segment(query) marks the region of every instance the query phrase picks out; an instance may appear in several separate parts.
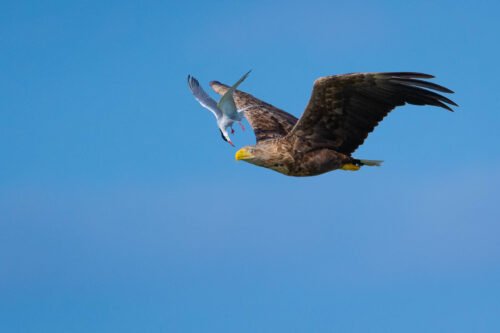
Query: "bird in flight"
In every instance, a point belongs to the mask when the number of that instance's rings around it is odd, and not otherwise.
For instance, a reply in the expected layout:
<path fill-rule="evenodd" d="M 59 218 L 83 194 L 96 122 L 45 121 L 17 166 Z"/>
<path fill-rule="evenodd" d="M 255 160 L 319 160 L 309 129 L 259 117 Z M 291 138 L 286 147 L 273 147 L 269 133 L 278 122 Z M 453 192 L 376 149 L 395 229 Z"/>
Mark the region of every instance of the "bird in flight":
<path fill-rule="evenodd" d="M 227 131 L 227 127 L 231 129 L 231 134 L 235 133 L 232 127 L 234 122 L 238 122 L 244 132 L 245 128 L 241 121 L 244 116 L 245 109 L 237 109 L 233 95 L 236 89 L 247 77 L 251 71 L 249 71 L 241 77 L 234 85 L 228 88 L 226 87 L 225 92 L 218 103 L 206 93 L 195 78 L 188 74 L 188 85 L 197 101 L 204 107 L 211 111 L 215 117 L 223 140 L 234 146 Z"/>
<path fill-rule="evenodd" d="M 458 106 L 453 101 L 435 92 L 454 93 L 449 89 L 425 80 L 433 78 L 432 75 L 410 72 L 389 72 L 387 73 L 355 73 L 322 77 L 315 81 L 309 103 L 300 119 L 250 95 L 241 91 L 233 91 L 234 101 L 239 109 L 246 108 L 245 115 L 253 129 L 256 137 L 256 145 L 243 147 L 236 152 L 235 158 L 255 165 L 271 169 L 289 176 L 314 176 L 338 169 L 356 171 L 362 166 L 379 166 L 381 161 L 357 159 L 351 156 L 384 117 L 396 107 L 406 104 L 437 106 L 453 112 L 449 105 Z M 232 89 L 216 80 L 209 83 L 213 90 L 222 95 Z"/>

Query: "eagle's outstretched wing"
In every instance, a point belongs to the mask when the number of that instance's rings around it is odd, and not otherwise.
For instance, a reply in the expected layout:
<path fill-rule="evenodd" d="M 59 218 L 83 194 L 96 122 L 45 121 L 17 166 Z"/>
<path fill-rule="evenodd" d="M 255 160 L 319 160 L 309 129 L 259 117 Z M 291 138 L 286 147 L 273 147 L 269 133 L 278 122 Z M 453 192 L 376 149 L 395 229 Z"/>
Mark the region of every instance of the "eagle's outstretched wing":
<path fill-rule="evenodd" d="M 234 92 L 243 81 L 247 78 L 251 71 L 249 71 L 243 75 L 240 79 L 223 94 L 220 100 L 217 104 L 220 110 L 227 114 L 238 113 L 237 109 L 238 109 L 236 105 L 235 104 L 234 98 L 233 96 Z"/>
<path fill-rule="evenodd" d="M 406 103 L 418 105 L 433 105 L 452 111 L 448 104 L 457 106 L 453 101 L 430 90 L 448 93 L 453 93 L 449 89 L 427 81 L 419 80 L 433 78 L 433 76 L 428 74 L 405 72 L 394 72 L 392 73 L 359 73 L 322 77 L 315 81 L 311 97 L 304 113 L 290 133 L 312 144 L 312 148 L 316 145 L 329 146 L 339 152 L 350 155 L 362 144 L 368 135 L 387 114 L 396 107 Z"/>
<path fill-rule="evenodd" d="M 274 138 L 282 137 L 288 134 L 298 120 L 296 117 L 258 99 L 251 95 L 238 90 L 236 90 L 233 95 L 236 105 L 238 109 L 245 109 L 244 113 L 254 131 L 257 142 Z M 229 87 L 226 85 L 216 81 L 212 81 L 210 84 L 214 91 L 221 95 L 225 94 Z"/>

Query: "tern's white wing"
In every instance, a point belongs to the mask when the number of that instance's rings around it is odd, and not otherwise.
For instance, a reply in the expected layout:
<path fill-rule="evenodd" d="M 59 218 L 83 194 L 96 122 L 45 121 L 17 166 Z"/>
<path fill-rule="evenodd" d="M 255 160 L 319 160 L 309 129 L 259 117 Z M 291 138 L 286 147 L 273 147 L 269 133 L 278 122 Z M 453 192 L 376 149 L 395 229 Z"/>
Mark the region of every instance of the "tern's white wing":
<path fill-rule="evenodd" d="M 234 92 L 241 83 L 247 78 L 251 71 L 251 70 L 245 74 L 231 87 L 227 90 L 227 91 L 222 97 L 217 105 L 219 109 L 232 119 L 232 115 L 237 114 L 238 114 L 238 112 L 234 101 L 233 94 Z"/>
<path fill-rule="evenodd" d="M 215 116 L 219 120 L 222 116 L 222 112 L 218 107 L 216 101 L 209 96 L 201 87 L 198 81 L 193 76 L 188 75 L 188 84 L 196 100 L 204 107 L 211 111 Z"/>

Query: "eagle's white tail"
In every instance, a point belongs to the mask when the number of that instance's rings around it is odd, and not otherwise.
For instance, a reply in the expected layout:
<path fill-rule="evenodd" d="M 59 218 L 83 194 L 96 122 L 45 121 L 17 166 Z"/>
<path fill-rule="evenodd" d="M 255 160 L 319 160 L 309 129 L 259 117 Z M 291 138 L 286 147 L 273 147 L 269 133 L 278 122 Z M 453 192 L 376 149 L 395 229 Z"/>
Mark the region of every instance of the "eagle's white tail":
<path fill-rule="evenodd" d="M 361 165 L 372 166 L 382 166 L 380 165 L 384 162 L 381 160 L 366 160 L 360 159 L 359 162 Z"/>

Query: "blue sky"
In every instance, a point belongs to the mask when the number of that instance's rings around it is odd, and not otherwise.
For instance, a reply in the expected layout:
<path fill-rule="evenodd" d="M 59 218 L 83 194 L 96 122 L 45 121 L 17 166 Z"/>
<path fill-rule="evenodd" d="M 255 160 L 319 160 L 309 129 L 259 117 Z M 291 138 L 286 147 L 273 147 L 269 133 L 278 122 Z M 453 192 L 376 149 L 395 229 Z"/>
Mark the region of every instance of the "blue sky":
<path fill-rule="evenodd" d="M 0 14 L 0 226 L 0 332 L 492 332 L 500 330 L 500 215 L 499 94 L 498 2 L 488 1 L 342 1 L 273 2 L 259 1 L 135 1 L 18 1 L 3 4 Z M 391 113 L 355 154 L 359 158 L 386 160 L 382 168 L 365 168 L 356 173 L 339 171 L 312 178 L 291 178 L 234 160 L 235 150 L 221 140 L 211 114 L 197 105 L 187 88 L 186 75 L 193 74 L 205 87 L 211 79 L 233 83 L 248 69 L 254 70 L 241 88 L 297 116 L 301 115 L 316 77 L 358 71 L 419 71 L 435 74 L 437 82 L 457 92 L 452 97 L 460 106 L 454 114 L 432 107 L 407 106 Z M 253 143 L 253 133 L 237 131 L 234 141 L 237 147 Z"/>

